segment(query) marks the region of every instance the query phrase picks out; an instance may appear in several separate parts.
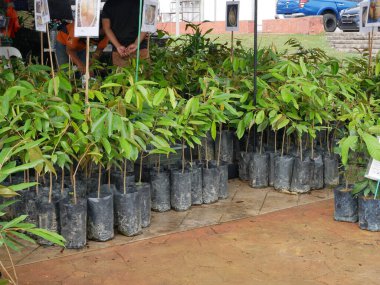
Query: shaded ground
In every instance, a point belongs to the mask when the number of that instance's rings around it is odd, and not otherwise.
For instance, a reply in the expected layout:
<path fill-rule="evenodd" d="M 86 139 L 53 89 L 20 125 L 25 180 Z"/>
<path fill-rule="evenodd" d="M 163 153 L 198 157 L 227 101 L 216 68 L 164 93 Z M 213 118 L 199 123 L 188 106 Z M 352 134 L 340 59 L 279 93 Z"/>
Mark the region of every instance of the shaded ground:
<path fill-rule="evenodd" d="M 70 284 L 80 285 L 105 284 L 116 285 L 120 284 L 143 285 L 237 284 L 241 285 L 264 284 L 364 284 L 380 284 L 380 234 L 362 231 L 354 224 L 333 222 L 333 200 L 327 200 L 231 222 L 163 236 L 108 248 L 26 265 L 18 266 L 20 284 Z"/>

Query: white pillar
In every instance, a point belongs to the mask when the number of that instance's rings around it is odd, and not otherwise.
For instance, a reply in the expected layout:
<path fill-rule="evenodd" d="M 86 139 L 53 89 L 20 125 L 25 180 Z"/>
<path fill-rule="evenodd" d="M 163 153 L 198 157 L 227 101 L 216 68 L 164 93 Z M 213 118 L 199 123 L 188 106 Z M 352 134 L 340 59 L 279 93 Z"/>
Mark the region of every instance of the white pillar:
<path fill-rule="evenodd" d="M 179 14 L 180 10 L 180 4 L 179 0 L 176 0 L 176 36 L 179 36 L 180 34 L 180 12 Z"/>

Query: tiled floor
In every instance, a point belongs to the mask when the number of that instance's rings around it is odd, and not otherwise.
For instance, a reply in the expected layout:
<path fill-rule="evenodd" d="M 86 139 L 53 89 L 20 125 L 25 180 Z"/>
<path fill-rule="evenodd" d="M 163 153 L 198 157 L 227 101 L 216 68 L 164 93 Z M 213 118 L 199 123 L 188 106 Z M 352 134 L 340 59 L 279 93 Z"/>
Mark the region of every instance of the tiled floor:
<path fill-rule="evenodd" d="M 149 228 L 144 229 L 143 234 L 132 238 L 118 235 L 112 240 L 105 243 L 95 242 L 90 241 L 85 249 L 81 250 L 62 250 L 57 247 L 52 247 L 30 246 L 26 248 L 21 252 L 14 255 L 14 262 L 18 265 L 22 265 L 40 261 L 63 257 L 105 248 L 169 234 L 222 223 L 255 216 L 289 208 L 332 198 L 332 191 L 328 189 L 313 191 L 309 194 L 295 195 L 280 193 L 271 188 L 261 189 L 252 189 L 246 183 L 239 180 L 231 180 L 229 184 L 229 189 L 230 195 L 229 199 L 213 204 L 192 207 L 188 212 L 177 212 L 171 211 L 163 213 L 152 213 L 152 222 Z M 0 260 L 7 260 L 4 252 L 0 252 Z"/>

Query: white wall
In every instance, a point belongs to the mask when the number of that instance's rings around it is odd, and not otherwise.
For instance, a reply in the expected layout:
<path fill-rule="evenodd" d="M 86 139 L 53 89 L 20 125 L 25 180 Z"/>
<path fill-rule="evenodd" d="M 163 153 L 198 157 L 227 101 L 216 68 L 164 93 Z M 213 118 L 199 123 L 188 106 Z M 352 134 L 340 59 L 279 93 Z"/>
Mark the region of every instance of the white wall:
<path fill-rule="evenodd" d="M 226 5 L 226 0 L 203 0 L 203 20 L 218 21 L 225 21 Z M 274 19 L 276 7 L 276 0 L 258 0 L 258 24 L 261 25 L 263 19 Z M 254 0 L 240 0 L 240 20 L 253 20 L 254 6 Z M 170 2 L 176 0 L 160 0 L 160 11 L 166 13 L 170 12 Z"/>

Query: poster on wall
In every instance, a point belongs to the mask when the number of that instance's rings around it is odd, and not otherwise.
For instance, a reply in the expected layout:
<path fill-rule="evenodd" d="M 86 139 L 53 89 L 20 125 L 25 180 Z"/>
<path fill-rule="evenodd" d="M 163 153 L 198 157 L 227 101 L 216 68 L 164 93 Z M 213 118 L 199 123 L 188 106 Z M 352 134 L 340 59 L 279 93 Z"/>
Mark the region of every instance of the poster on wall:
<path fill-rule="evenodd" d="M 239 1 L 227 1 L 226 4 L 226 31 L 239 31 Z"/>
<path fill-rule="evenodd" d="M 35 0 L 34 2 L 35 20 L 35 24 L 36 30 L 42 32 L 46 32 L 46 24 L 50 22 L 50 17 L 49 8 L 47 0 Z"/>
<path fill-rule="evenodd" d="M 373 28 L 372 27 L 368 27 L 366 26 L 368 18 L 369 10 L 369 2 L 365 1 L 364 1 L 360 3 L 359 18 L 360 19 L 359 24 L 359 28 L 361 33 L 366 33 L 371 32 Z"/>
<path fill-rule="evenodd" d="M 156 0 L 146 0 L 144 1 L 143 14 L 142 27 L 141 31 L 143 32 L 147 32 L 152 33 L 156 32 L 157 28 L 158 7 L 158 1 Z"/>
<path fill-rule="evenodd" d="M 74 33 L 76 37 L 99 37 L 100 8 L 100 0 L 76 0 L 75 11 L 75 28 Z"/>
<path fill-rule="evenodd" d="M 369 10 L 367 16 L 366 27 L 380 27 L 380 0 L 370 0 L 369 3 Z"/>

